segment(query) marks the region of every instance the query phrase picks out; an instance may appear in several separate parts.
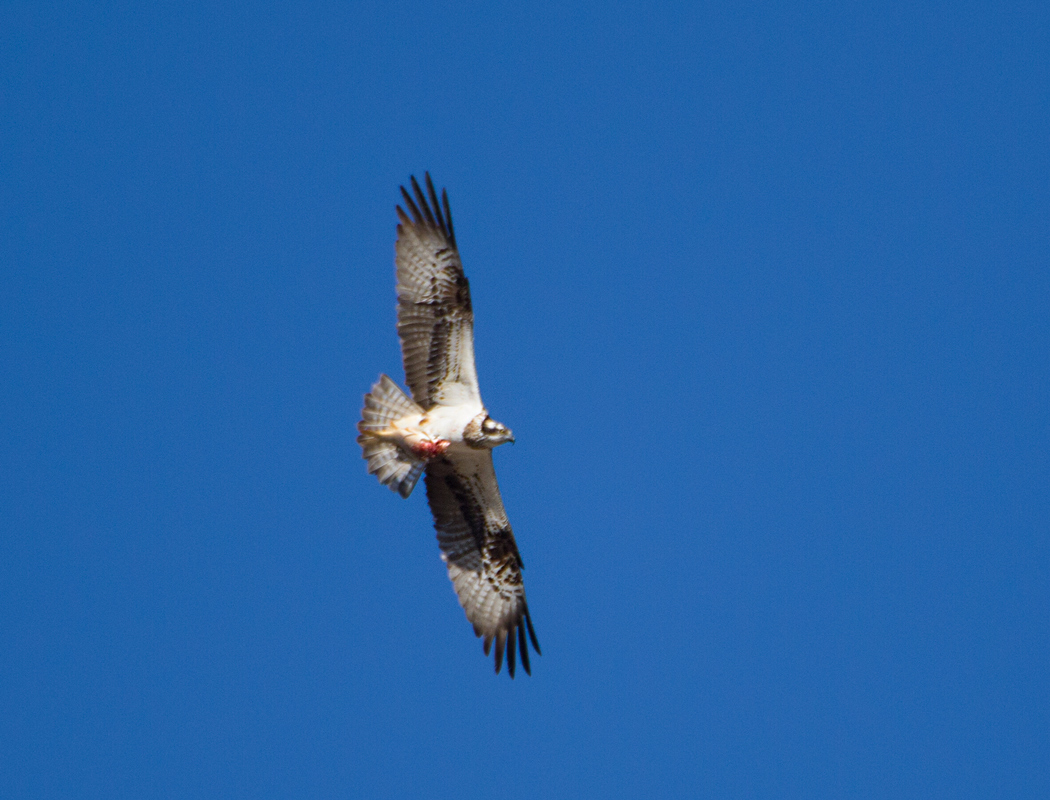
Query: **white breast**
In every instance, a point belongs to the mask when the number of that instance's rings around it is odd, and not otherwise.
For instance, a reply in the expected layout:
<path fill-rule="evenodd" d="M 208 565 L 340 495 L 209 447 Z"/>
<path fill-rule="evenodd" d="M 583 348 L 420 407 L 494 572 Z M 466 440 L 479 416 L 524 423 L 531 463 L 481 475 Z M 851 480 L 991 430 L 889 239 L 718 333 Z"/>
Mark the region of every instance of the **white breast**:
<path fill-rule="evenodd" d="M 427 411 L 422 424 L 422 428 L 433 437 L 449 441 L 454 445 L 463 442 L 463 431 L 468 423 L 484 410 L 480 404 L 468 404 L 451 406 L 445 405 L 437 405 Z"/>

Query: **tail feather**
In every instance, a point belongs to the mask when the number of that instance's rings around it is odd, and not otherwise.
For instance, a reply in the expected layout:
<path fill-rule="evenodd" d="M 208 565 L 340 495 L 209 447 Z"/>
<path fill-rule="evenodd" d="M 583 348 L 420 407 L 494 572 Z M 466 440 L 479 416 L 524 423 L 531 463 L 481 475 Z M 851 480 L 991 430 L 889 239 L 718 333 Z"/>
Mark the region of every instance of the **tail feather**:
<path fill-rule="evenodd" d="M 414 413 L 422 413 L 423 409 L 407 396 L 393 380 L 384 373 L 373 387 L 371 392 L 365 396 L 365 406 L 363 410 L 363 418 L 358 427 L 362 433 L 381 430 L 392 421 Z"/>
<path fill-rule="evenodd" d="M 386 375 L 381 375 L 379 380 L 365 397 L 362 421 L 357 425 L 360 435 L 357 440 L 363 450 L 363 457 L 368 461 L 368 474 L 375 474 L 381 483 L 407 498 L 411 493 L 424 469 L 425 463 L 415 458 L 393 442 L 381 437 L 377 433 L 385 429 L 391 421 L 416 413 L 422 413 L 422 409 L 416 404 Z"/>

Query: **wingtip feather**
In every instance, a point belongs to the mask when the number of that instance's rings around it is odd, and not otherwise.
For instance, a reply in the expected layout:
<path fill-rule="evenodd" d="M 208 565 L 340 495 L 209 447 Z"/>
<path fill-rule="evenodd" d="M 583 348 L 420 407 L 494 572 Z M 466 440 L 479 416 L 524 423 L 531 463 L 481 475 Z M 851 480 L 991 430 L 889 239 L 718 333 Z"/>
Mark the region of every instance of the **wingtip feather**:
<path fill-rule="evenodd" d="M 408 226 L 421 225 L 436 229 L 444 234 L 453 248 L 456 247 L 454 230 L 447 192 L 443 187 L 441 191 L 440 199 L 428 170 L 424 174 L 425 192 L 414 175 L 410 176 L 411 191 L 403 185 L 399 188 L 405 204 L 412 217 L 398 204 L 397 209 L 398 216 L 402 224 Z M 405 232 L 399 224 L 397 236 L 401 237 Z"/>
<path fill-rule="evenodd" d="M 447 193 L 443 187 L 442 192 L 442 199 L 443 203 L 448 236 L 450 242 L 453 247 L 457 247 L 455 237 L 454 229 Z"/>
<path fill-rule="evenodd" d="M 424 219 L 412 197 L 404 186 L 400 187 L 402 196 L 412 214 L 416 223 L 420 222 Z M 413 221 L 411 220 L 405 220 L 406 224 L 411 225 Z"/>
<path fill-rule="evenodd" d="M 419 184 L 414 175 L 410 177 L 419 207 L 422 211 L 426 222 L 432 226 L 437 228 L 437 224 L 435 219 L 424 194 Z"/>
<path fill-rule="evenodd" d="M 517 632 L 519 644 L 519 649 L 522 665 L 527 675 L 531 676 L 531 669 L 527 643 L 524 626 L 519 623 L 517 627 Z"/>
<path fill-rule="evenodd" d="M 499 631 L 496 636 L 495 651 L 495 670 L 496 674 L 500 673 L 502 666 L 506 641 L 506 631 Z"/>
<path fill-rule="evenodd" d="M 516 637 L 513 628 L 507 638 L 506 648 L 508 671 L 511 679 L 514 679 L 516 667 L 516 656 L 515 651 Z"/>
<path fill-rule="evenodd" d="M 528 631 L 528 634 L 534 649 L 538 655 L 542 655 L 541 649 L 538 642 L 531 620 L 531 617 L 526 608 L 524 616 Z"/>
<path fill-rule="evenodd" d="M 448 229 L 445 223 L 442 213 L 441 205 L 438 200 L 437 194 L 430 176 L 429 172 L 425 172 L 425 181 L 430 202 L 438 225 L 443 232 L 447 232 Z"/>

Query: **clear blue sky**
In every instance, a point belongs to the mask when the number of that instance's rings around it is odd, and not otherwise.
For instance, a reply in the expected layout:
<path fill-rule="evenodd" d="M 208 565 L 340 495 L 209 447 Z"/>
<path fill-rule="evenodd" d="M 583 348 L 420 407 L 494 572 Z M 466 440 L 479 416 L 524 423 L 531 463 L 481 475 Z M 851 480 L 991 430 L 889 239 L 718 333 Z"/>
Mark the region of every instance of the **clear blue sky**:
<path fill-rule="evenodd" d="M 609 798 L 1031 798 L 1050 795 L 1050 13 L 1044 3 L 462 3 L 132 4 L 7 3 L 0 12 L 0 740 L 0 794 L 6 798 Z M 362 396 L 381 371 L 403 380 L 395 328 L 393 249 L 399 184 L 427 169 L 447 189 L 475 302 L 478 368 L 486 404 L 519 442 L 494 454 L 504 497 L 525 560 L 528 600 L 543 649 L 530 677 L 494 676 L 444 574 L 423 492 L 403 501 L 367 475 L 355 438 Z"/>

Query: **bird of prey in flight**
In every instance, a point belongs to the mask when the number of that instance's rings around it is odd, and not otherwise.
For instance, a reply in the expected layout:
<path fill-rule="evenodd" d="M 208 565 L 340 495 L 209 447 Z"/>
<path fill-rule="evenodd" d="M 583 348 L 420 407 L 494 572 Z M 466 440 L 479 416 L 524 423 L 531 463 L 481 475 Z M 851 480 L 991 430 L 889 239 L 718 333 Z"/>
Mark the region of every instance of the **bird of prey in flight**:
<path fill-rule="evenodd" d="M 389 376 L 382 375 L 366 397 L 358 438 L 371 475 L 407 499 L 422 473 L 442 556 L 461 605 L 477 636 L 482 637 L 486 656 L 495 642 L 495 671 L 499 674 L 505 654 L 510 676 L 515 677 L 516 651 L 526 672 L 531 675 L 528 644 L 540 652 L 526 601 L 521 572 L 522 562 L 502 501 L 493 467 L 492 448 L 515 439 L 509 429 L 489 416 L 480 396 L 473 349 L 473 315 L 469 287 L 457 248 L 446 191 L 442 190 L 440 203 L 429 174 L 425 174 L 426 195 L 412 176 L 412 192 L 400 187 L 407 211 L 399 206 L 395 255 L 398 303 L 398 328 L 407 383 L 412 393 L 411 400 Z"/>

